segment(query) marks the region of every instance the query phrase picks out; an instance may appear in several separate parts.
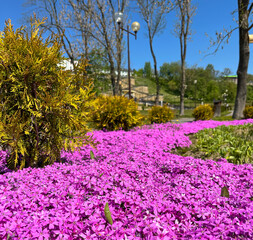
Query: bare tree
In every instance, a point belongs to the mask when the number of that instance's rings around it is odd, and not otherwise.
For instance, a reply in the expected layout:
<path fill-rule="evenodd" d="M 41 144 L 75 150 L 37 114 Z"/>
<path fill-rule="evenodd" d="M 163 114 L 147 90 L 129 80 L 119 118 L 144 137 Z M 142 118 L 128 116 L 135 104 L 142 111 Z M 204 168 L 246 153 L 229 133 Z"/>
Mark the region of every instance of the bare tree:
<path fill-rule="evenodd" d="M 153 47 L 153 43 L 154 37 L 158 34 L 162 32 L 162 31 L 166 26 L 166 14 L 170 11 L 172 10 L 173 5 L 171 1 L 165 0 L 156 1 L 154 0 L 137 0 L 138 5 L 139 7 L 140 13 L 147 26 L 147 27 L 149 42 L 150 49 L 154 64 L 154 70 L 156 82 L 156 96 L 155 103 L 157 106 L 159 102 L 159 98 L 160 88 L 159 79 L 157 67 L 157 61 Z"/>
<path fill-rule="evenodd" d="M 122 51 L 122 44 L 123 34 L 118 31 L 117 24 L 115 20 L 115 12 L 121 10 L 119 11 L 124 11 L 127 5 L 128 0 L 122 0 L 120 4 L 119 1 L 114 0 L 92 0 L 94 1 L 86 0 L 64 0 L 67 1 L 70 7 L 69 9 L 71 14 L 73 14 L 75 21 L 74 21 L 79 27 L 79 31 L 84 32 L 96 42 L 96 46 L 101 48 L 105 50 L 106 56 L 109 63 L 111 83 L 112 85 L 113 95 L 119 95 L 120 91 L 119 86 L 121 73 Z M 90 23 L 87 29 L 87 24 L 83 19 L 89 15 Z M 117 68 L 117 76 L 115 71 Z"/>
<path fill-rule="evenodd" d="M 249 33 L 248 35 L 249 30 L 253 27 L 252 23 L 249 27 L 249 15 L 251 14 L 253 6 L 252 2 L 249 7 L 249 0 L 238 0 L 238 6 L 239 28 L 239 62 L 237 71 L 238 79 L 237 88 L 237 92 L 234 109 L 233 116 L 231 116 L 235 119 L 238 119 L 243 117 L 243 111 L 245 107 L 246 103 L 247 89 L 247 75 L 249 59 L 250 52 L 249 47 Z"/>
<path fill-rule="evenodd" d="M 99 49 L 103 49 L 99 52 L 103 53 L 109 63 L 110 75 L 113 93 L 113 95 L 119 95 L 119 87 L 121 71 L 122 53 L 122 44 L 123 34 L 118 31 L 117 24 L 115 20 L 115 11 L 124 11 L 129 0 L 122 0 L 121 2 L 114 0 L 27 0 L 27 3 L 36 7 L 35 10 L 45 14 L 49 20 L 44 27 L 51 31 L 55 31 L 62 36 L 64 47 L 64 49 L 73 63 L 75 58 L 82 56 L 85 56 L 89 61 L 89 52 L 93 52 L 94 48 Z M 116 75 L 115 70 L 118 70 Z M 66 34 L 67 30 L 69 34 Z"/>
<path fill-rule="evenodd" d="M 90 57 L 90 52 L 94 52 L 94 49 L 98 50 L 100 48 L 96 48 L 95 45 L 94 40 L 93 42 L 90 34 L 93 30 L 92 19 L 91 15 L 89 14 L 82 15 L 80 12 L 80 8 L 81 6 L 80 1 L 76 1 L 76 4 L 74 1 L 62 0 L 64 4 L 62 8 L 62 13 L 64 16 L 65 23 L 66 27 L 70 28 L 72 32 L 76 33 L 73 37 L 75 42 L 76 42 L 75 47 L 75 52 L 79 55 L 83 55 L 87 59 L 91 58 Z M 86 0 L 87 6 L 87 12 L 89 12 L 89 9 L 92 8 L 92 1 L 90 0 Z"/>
<path fill-rule="evenodd" d="M 238 9 L 233 12 L 233 14 L 238 12 L 238 20 L 235 22 L 239 25 L 229 30 L 225 29 L 220 32 L 216 32 L 216 40 L 210 39 L 211 47 L 215 45 L 215 50 L 211 54 L 217 52 L 220 47 L 223 48 L 223 43 L 228 43 L 230 38 L 235 30 L 239 29 L 239 62 L 237 70 L 237 74 L 238 78 L 237 83 L 237 91 L 233 113 L 232 118 L 237 119 L 243 118 L 243 111 L 245 107 L 246 103 L 247 91 L 247 75 L 249 59 L 250 54 L 249 43 L 249 30 L 253 28 L 253 23 L 249 27 L 249 22 L 252 22 L 252 14 L 253 4 L 248 0 L 238 0 Z"/>
<path fill-rule="evenodd" d="M 67 27 L 63 20 L 63 10 L 62 12 L 63 1 L 61 0 L 27 0 L 24 4 L 24 6 L 29 7 L 29 12 L 25 13 L 24 23 L 28 23 L 29 22 L 30 16 L 32 11 L 36 13 L 37 16 L 41 18 L 43 17 L 47 17 L 47 19 L 46 23 L 42 25 L 43 28 L 53 33 L 57 33 L 61 38 L 62 43 L 64 49 L 74 67 L 74 61 L 76 57 L 75 51 L 69 35 L 67 35 L 66 31 L 68 31 Z"/>
<path fill-rule="evenodd" d="M 179 37 L 180 41 L 181 63 L 181 74 L 180 95 L 180 115 L 184 115 L 184 98 L 186 87 L 186 68 L 185 63 L 187 48 L 187 42 L 189 39 L 191 35 L 190 25 L 192 21 L 192 18 L 195 13 L 197 7 L 193 6 L 193 5 L 191 0 L 176 0 L 176 5 L 178 12 L 178 22 L 176 23 L 175 30 L 175 35 Z"/>

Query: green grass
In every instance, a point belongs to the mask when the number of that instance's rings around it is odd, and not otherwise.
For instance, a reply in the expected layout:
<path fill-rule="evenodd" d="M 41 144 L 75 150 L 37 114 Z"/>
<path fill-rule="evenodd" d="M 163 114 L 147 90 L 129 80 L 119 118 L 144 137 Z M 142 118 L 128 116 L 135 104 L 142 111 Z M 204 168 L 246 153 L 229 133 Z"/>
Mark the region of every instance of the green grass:
<path fill-rule="evenodd" d="M 219 117 L 213 117 L 212 119 L 216 121 L 230 121 L 235 120 L 231 117 L 233 116 L 223 116 Z"/>
<path fill-rule="evenodd" d="M 154 82 L 149 79 L 140 77 L 136 77 L 135 80 L 135 86 L 148 86 L 148 87 L 151 92 L 152 90 L 154 94 L 155 92 L 156 86 L 155 82 Z"/>
<path fill-rule="evenodd" d="M 140 112 L 144 117 L 143 125 L 147 125 L 151 123 L 148 121 L 148 111 L 146 110 L 141 110 Z"/>
<path fill-rule="evenodd" d="M 154 81 L 150 79 L 140 77 L 136 77 L 135 80 L 135 86 L 148 86 L 150 96 L 151 95 L 155 95 L 156 93 L 156 85 L 155 81 Z M 160 94 L 163 94 L 164 98 L 164 102 L 169 103 L 167 102 L 171 103 L 175 102 L 179 103 L 179 101 L 180 97 L 172 94 L 165 91 L 165 89 L 161 86 L 160 90 Z"/>
<path fill-rule="evenodd" d="M 192 113 L 193 113 L 193 109 L 185 109 L 184 111 L 184 115 L 182 116 L 179 115 L 179 110 L 175 109 L 174 110 L 174 119 L 187 118 L 193 118 Z M 225 112 L 221 112 L 221 116 L 219 117 L 213 117 L 212 120 L 219 121 L 229 121 L 233 120 L 232 117 L 233 116 L 225 116 L 231 112 L 227 111 Z M 140 111 L 142 115 L 144 115 L 146 118 L 148 115 L 148 111 L 146 107 L 145 110 L 142 110 Z"/>
<path fill-rule="evenodd" d="M 175 114 L 175 118 L 179 119 L 182 118 L 193 118 L 192 113 L 193 113 L 193 109 L 185 109 L 184 111 L 184 115 L 182 116 L 179 115 L 180 111 L 178 110 L 174 110 Z"/>
<path fill-rule="evenodd" d="M 218 160 L 224 158 L 228 160 L 228 162 L 235 164 L 242 164 L 249 163 L 253 164 L 253 128 L 252 124 L 245 124 L 247 125 L 229 126 L 220 126 L 212 129 L 205 129 L 197 133 L 189 136 L 193 144 L 188 148 L 177 148 L 172 152 L 184 156 L 191 156 L 195 158 L 208 159 Z"/>

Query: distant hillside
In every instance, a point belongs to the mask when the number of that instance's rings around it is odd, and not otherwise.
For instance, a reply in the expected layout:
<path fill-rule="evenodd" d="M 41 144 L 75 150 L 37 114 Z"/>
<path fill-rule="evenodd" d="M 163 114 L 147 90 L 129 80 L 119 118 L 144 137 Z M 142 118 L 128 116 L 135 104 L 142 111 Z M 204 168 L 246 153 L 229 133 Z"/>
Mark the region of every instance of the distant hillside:
<path fill-rule="evenodd" d="M 135 77 L 135 85 L 138 86 L 148 86 L 149 94 L 156 94 L 156 83 L 152 80 L 147 78 L 139 77 Z M 160 89 L 160 95 L 161 93 L 164 97 L 164 101 L 165 103 L 169 103 L 174 104 L 174 103 L 179 104 L 180 100 L 180 96 L 173 93 L 170 93 L 163 84 L 161 84 Z M 193 103 L 193 101 L 188 99 L 185 99 L 186 102 Z"/>
<path fill-rule="evenodd" d="M 160 86 L 160 94 L 163 95 L 163 101 L 164 103 L 168 103 L 171 105 L 179 105 L 180 101 L 180 97 L 179 94 L 173 93 L 171 90 L 170 92 L 168 86 L 166 86 L 166 82 L 162 82 Z M 149 95 L 156 95 L 156 84 L 154 80 L 143 77 L 139 77 L 135 76 L 137 77 L 132 77 L 133 81 L 131 81 L 132 83 L 132 91 L 134 91 L 134 86 L 138 87 L 139 86 L 147 86 Z M 102 94 L 107 94 L 111 95 L 112 93 L 112 91 L 102 91 L 111 88 L 111 85 L 109 80 L 108 78 L 108 83 L 107 81 L 108 86 L 103 88 L 100 88 Z M 186 107 L 188 105 L 192 106 L 194 103 L 192 100 L 185 98 L 185 103 Z M 128 89 L 128 82 L 127 78 L 122 79 L 122 81 L 123 83 L 124 81 L 124 85 L 123 89 L 126 91 L 125 87 L 126 88 Z"/>

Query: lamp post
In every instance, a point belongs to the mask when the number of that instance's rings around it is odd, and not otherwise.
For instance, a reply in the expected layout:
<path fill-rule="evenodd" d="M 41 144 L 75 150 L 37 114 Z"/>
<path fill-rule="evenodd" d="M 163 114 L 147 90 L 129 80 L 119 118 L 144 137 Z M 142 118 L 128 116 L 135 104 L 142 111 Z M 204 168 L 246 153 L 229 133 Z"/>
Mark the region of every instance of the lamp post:
<path fill-rule="evenodd" d="M 228 91 L 226 88 L 225 93 L 222 94 L 223 98 L 224 98 L 225 106 L 225 110 L 227 110 L 227 99 L 228 95 Z"/>
<path fill-rule="evenodd" d="M 116 22 L 118 23 L 119 29 L 121 29 L 126 32 L 127 32 L 127 39 L 128 57 L 128 77 L 129 99 L 131 99 L 131 87 L 130 70 L 130 55 L 129 38 L 129 34 L 130 34 L 136 37 L 134 38 L 137 39 L 137 32 L 138 32 L 140 28 L 140 24 L 137 22 L 133 22 L 131 26 L 131 28 L 134 33 L 130 32 L 129 27 L 129 25 L 127 25 L 127 29 L 124 29 L 121 25 L 123 21 L 123 13 L 121 12 L 116 12 L 115 15 Z"/>
<path fill-rule="evenodd" d="M 196 107 L 196 96 L 197 84 L 197 80 L 194 80 L 195 90 L 195 109 Z"/>

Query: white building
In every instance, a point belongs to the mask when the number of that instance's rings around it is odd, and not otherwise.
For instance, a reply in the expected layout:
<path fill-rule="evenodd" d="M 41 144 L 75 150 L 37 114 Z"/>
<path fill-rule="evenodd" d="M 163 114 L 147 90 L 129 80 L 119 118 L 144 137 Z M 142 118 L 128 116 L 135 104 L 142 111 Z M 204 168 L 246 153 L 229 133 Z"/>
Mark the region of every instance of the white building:
<path fill-rule="evenodd" d="M 66 71 L 67 70 L 73 70 L 74 69 L 73 65 L 70 60 L 71 59 L 65 59 L 67 60 L 62 60 L 64 61 L 60 64 L 58 65 L 64 67 Z M 77 59 L 76 61 L 74 61 L 75 64 L 79 64 L 78 63 Z"/>
<path fill-rule="evenodd" d="M 121 77 L 123 77 L 123 78 L 128 76 L 128 71 L 127 70 L 123 70 L 122 68 L 121 73 Z M 102 73 L 107 74 L 109 75 L 110 73 L 110 71 L 106 71 L 102 70 Z M 118 71 L 116 69 L 115 73 L 117 77 L 118 74 Z M 131 70 L 130 72 L 130 76 L 132 76 L 133 72 Z"/>
<path fill-rule="evenodd" d="M 66 69 L 64 70 L 72 70 L 74 69 L 73 65 L 70 60 L 71 59 L 65 59 L 67 60 L 62 60 L 64 61 L 60 64 L 58 64 Z M 128 70 L 122 69 L 121 73 L 121 77 L 125 78 L 126 77 L 128 76 Z M 102 70 L 101 73 L 106 74 L 108 74 L 109 76 L 110 72 L 111 71 L 106 70 L 108 71 Z M 115 73 L 117 77 L 118 72 L 117 69 L 115 72 Z M 131 70 L 130 72 L 130 76 L 132 76 L 133 72 Z M 76 60 L 73 62 L 76 64 L 79 62 Z"/>

